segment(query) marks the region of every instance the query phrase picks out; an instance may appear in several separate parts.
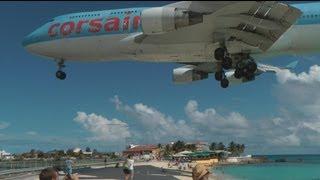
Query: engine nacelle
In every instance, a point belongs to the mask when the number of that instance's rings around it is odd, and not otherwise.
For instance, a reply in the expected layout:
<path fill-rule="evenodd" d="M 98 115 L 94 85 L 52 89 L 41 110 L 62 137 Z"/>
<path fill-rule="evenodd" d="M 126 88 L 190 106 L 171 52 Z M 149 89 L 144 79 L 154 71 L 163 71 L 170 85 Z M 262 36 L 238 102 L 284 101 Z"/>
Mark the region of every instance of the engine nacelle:
<path fill-rule="evenodd" d="M 208 73 L 202 72 L 203 71 L 198 71 L 191 67 L 181 67 L 173 70 L 173 80 L 174 82 L 179 84 L 184 83 L 189 83 L 195 81 L 204 79 L 208 78 Z"/>
<path fill-rule="evenodd" d="M 154 8 L 149 8 L 142 11 L 141 16 L 141 24 L 143 33 L 147 35 L 158 34 L 160 34 L 176 30 L 176 29 L 192 25 L 203 22 L 203 14 L 182 9 L 180 9 L 172 7 L 156 7 Z"/>

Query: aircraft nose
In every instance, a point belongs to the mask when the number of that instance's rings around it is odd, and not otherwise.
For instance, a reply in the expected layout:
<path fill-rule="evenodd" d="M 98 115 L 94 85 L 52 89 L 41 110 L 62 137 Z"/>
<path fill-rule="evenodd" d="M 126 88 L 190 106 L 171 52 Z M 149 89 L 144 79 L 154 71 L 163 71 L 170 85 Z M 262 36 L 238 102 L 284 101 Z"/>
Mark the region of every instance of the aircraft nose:
<path fill-rule="evenodd" d="M 32 39 L 33 35 L 33 32 L 24 37 L 22 43 L 23 47 L 25 47 L 31 43 L 33 38 Z"/>
<path fill-rule="evenodd" d="M 43 26 L 39 28 L 29 34 L 23 38 L 22 43 L 22 45 L 26 48 L 30 45 L 36 43 L 42 39 L 44 35 L 44 30 Z"/>

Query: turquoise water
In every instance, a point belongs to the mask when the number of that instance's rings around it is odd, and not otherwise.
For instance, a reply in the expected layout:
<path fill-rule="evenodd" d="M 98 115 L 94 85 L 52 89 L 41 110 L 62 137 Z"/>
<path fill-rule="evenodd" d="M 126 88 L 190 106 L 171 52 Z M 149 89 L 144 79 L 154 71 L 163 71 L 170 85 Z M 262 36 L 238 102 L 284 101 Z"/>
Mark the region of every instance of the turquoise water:
<path fill-rule="evenodd" d="M 231 179 L 260 180 L 278 180 L 276 179 L 283 180 L 320 180 L 320 155 L 279 155 L 275 156 L 265 156 L 271 161 L 268 163 L 258 164 L 236 165 L 226 166 L 215 168 L 214 172 L 218 174 L 227 174 Z M 277 159 L 284 159 L 288 162 L 273 162 Z"/>

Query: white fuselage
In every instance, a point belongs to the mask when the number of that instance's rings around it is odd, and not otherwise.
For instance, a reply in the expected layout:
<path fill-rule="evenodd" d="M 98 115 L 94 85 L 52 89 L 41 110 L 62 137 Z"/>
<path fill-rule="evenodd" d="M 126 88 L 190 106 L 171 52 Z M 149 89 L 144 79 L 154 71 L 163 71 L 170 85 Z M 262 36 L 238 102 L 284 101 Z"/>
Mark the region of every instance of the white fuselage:
<path fill-rule="evenodd" d="M 214 61 L 213 54 L 214 50 L 218 45 L 208 42 L 200 42 L 170 43 L 169 44 L 161 43 L 157 44 L 153 43 L 135 43 L 130 36 L 134 36 L 136 34 L 120 34 L 114 35 L 107 35 L 62 39 L 53 41 L 49 41 L 33 44 L 27 47 L 32 52 L 39 52 L 40 55 L 60 59 L 86 61 L 103 61 L 126 60 L 135 60 L 157 62 L 210 62 Z M 264 57 L 288 54 L 294 54 L 315 53 L 320 51 L 320 38 L 319 34 L 320 30 L 320 25 L 316 24 L 317 25 L 293 25 L 288 31 L 282 35 L 268 51 L 254 53 L 251 55 L 258 60 Z"/>

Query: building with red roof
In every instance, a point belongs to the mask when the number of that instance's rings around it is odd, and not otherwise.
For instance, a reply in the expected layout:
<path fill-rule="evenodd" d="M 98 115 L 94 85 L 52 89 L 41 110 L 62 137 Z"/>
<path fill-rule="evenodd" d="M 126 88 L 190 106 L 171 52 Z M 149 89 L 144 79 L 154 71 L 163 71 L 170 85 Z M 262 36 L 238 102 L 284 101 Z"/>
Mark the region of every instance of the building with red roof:
<path fill-rule="evenodd" d="M 135 146 L 124 151 L 123 152 L 123 156 L 133 155 L 134 156 L 148 155 L 152 155 L 156 157 L 159 156 L 160 152 L 160 148 L 157 147 L 159 146 L 153 145 L 139 145 Z"/>

